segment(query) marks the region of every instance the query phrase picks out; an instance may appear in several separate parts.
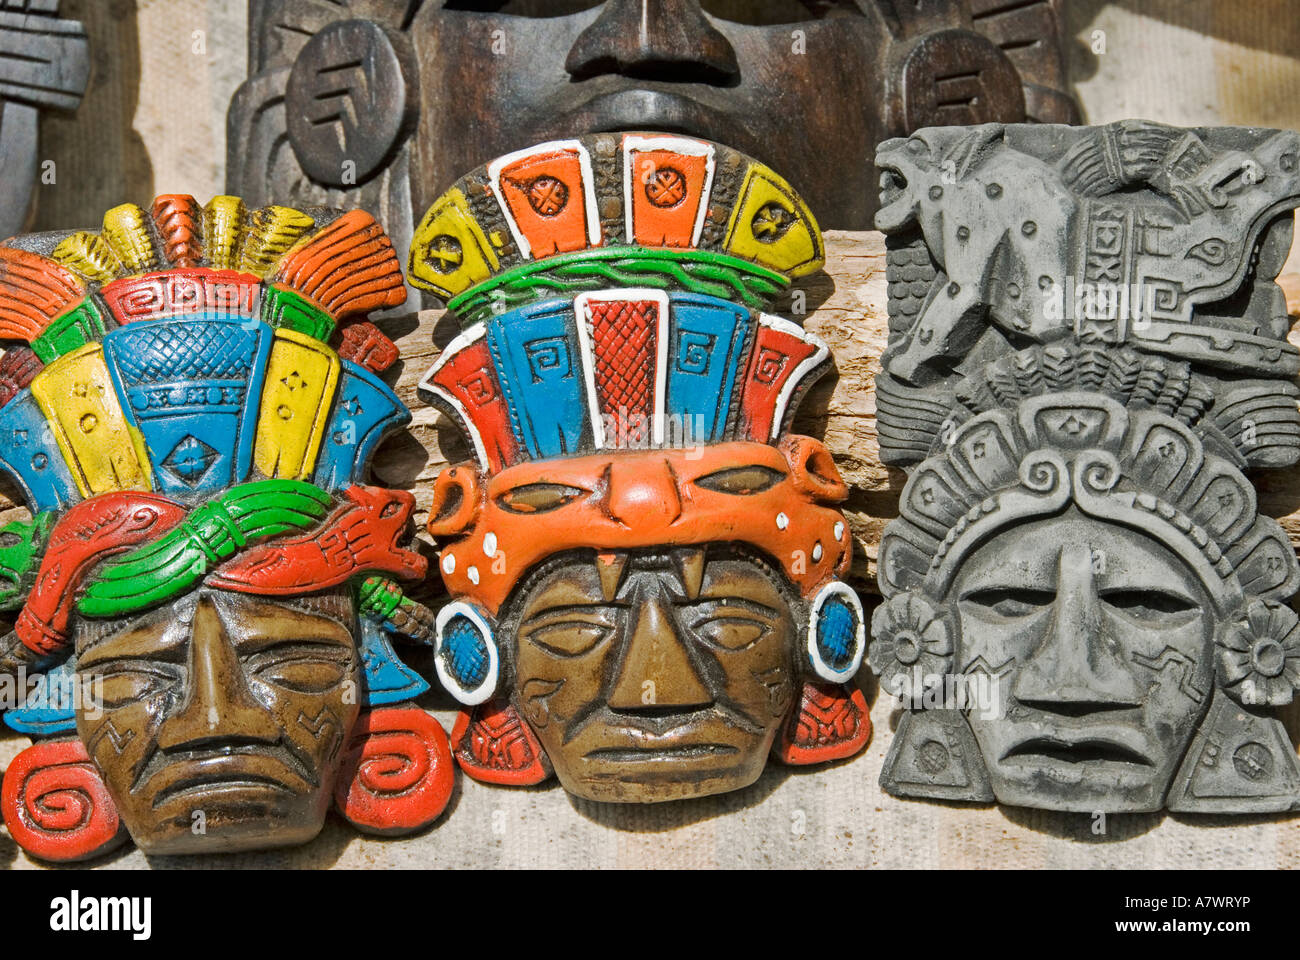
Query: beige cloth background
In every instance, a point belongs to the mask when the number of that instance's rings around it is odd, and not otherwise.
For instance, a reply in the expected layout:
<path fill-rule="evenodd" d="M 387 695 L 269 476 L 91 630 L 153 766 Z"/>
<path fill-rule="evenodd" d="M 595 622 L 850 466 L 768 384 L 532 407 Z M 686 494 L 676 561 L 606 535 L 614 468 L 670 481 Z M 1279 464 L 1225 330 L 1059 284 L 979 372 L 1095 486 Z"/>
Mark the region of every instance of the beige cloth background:
<path fill-rule="evenodd" d="M 333 817 L 313 843 L 287 851 L 200 858 L 148 858 L 131 847 L 96 864 L 108 868 L 187 867 L 817 867 L 1168 868 L 1300 866 L 1300 817 L 1229 818 L 1153 815 L 1111 816 L 1100 834 L 1089 816 L 901 801 L 882 794 L 876 781 L 892 736 L 893 703 L 866 685 L 876 731 L 868 750 L 856 759 L 813 771 L 771 767 L 750 790 L 703 800 L 641 807 L 602 805 L 573 800 L 555 785 L 531 789 L 493 788 L 462 778 L 447 815 L 419 837 L 388 841 L 363 837 Z M 246 4 L 240 0 L 63 0 L 63 12 L 87 23 L 95 66 L 87 98 L 76 115 L 45 120 L 42 158 L 55 160 L 55 183 L 39 187 L 38 229 L 86 226 L 112 205 L 165 192 L 187 192 L 202 198 L 224 191 L 225 108 L 246 71 Z M 1293 0 L 1065 0 L 1075 89 L 1090 123 L 1138 115 L 1173 123 L 1266 125 L 1300 129 L 1300 23 Z M 0 834 L 0 866 L 36 867 L 5 834 Z M 28 741 L 0 734 L 0 765 L 5 765 Z M 453 712 L 435 711 L 449 730 Z"/>

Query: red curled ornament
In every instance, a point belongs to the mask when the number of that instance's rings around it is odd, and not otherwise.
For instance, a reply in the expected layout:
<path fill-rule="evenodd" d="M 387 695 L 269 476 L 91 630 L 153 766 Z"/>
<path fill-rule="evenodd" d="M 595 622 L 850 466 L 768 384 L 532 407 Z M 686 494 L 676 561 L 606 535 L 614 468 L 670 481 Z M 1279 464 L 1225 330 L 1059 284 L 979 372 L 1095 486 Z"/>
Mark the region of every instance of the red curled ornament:
<path fill-rule="evenodd" d="M 804 765 L 824 763 L 853 756 L 861 750 L 870 739 L 872 726 L 865 699 L 860 689 L 850 685 L 839 685 L 820 682 L 805 682 L 795 711 L 772 749 L 776 758 L 787 765 Z"/>
<path fill-rule="evenodd" d="M 358 829 L 374 834 L 391 836 L 412 833 L 431 824 L 445 809 L 453 788 L 455 767 L 446 733 L 435 719 L 421 709 L 411 706 L 378 709 L 361 714 L 350 740 L 335 791 L 335 807 Z"/>
<path fill-rule="evenodd" d="M 139 491 L 108 493 L 83 501 L 68 510 L 54 527 L 32 591 L 15 624 L 15 632 L 24 645 L 36 653 L 47 655 L 65 646 L 75 589 L 86 572 L 99 561 L 161 536 L 183 520 L 186 514 L 185 508 L 160 495 Z"/>
<path fill-rule="evenodd" d="M 481 782 L 514 786 L 533 785 L 545 781 L 553 774 L 538 738 L 510 703 L 503 699 L 495 699 L 459 712 L 451 737 L 457 763 L 467 776 Z"/>
<path fill-rule="evenodd" d="M 410 493 L 377 487 L 353 486 L 344 489 L 348 504 L 333 513 L 321 527 L 299 537 L 283 538 L 247 549 L 218 569 L 208 580 L 211 585 L 231 591 L 269 595 L 295 595 L 339 585 L 361 571 L 389 574 L 404 579 L 422 579 L 427 573 L 427 558 L 398 546 L 416 501 Z"/>
<path fill-rule="evenodd" d="M 116 807 L 103 781 L 80 740 L 72 739 L 39 742 L 22 751 L 10 764 L 4 774 L 0 800 L 4 822 L 14 840 L 30 855 L 48 861 L 65 862 L 83 860 L 108 851 L 126 839 Z"/>

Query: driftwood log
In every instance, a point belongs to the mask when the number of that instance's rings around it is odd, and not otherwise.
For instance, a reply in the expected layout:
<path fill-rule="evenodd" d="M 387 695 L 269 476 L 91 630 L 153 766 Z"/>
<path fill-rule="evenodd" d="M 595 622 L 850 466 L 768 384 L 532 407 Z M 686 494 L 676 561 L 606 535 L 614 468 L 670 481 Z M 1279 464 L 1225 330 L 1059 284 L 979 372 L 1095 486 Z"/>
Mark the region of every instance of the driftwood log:
<path fill-rule="evenodd" d="M 803 402 L 794 429 L 825 440 L 852 492 L 845 508 L 856 543 L 851 580 L 865 594 L 876 594 L 875 565 L 880 535 L 886 523 L 897 515 L 897 502 L 906 478 L 902 470 L 880 464 L 876 434 L 874 381 L 887 337 L 884 235 L 876 232 L 826 231 L 826 270 L 806 279 L 773 311 L 799 320 L 831 346 L 838 372 L 823 379 Z M 470 456 L 455 430 L 434 410 L 417 398 L 416 385 L 442 349 L 460 330 L 457 321 L 441 310 L 423 310 L 376 321 L 402 350 L 394 388 L 414 412 L 408 433 L 390 439 L 376 455 L 373 468 L 377 482 L 387 486 L 413 489 L 417 499 L 416 521 L 421 532 L 430 502 L 433 478 L 447 464 Z M 1278 519 L 1300 550 L 1300 466 L 1284 470 L 1262 471 L 1255 477 L 1261 511 Z M 0 524 L 27 515 L 8 486 L 0 488 Z M 1280 279 L 1293 318 L 1300 312 L 1300 274 L 1286 273 Z M 435 551 L 430 538 L 420 532 L 427 553 Z M 1290 340 L 1300 346 L 1300 330 L 1294 330 Z"/>

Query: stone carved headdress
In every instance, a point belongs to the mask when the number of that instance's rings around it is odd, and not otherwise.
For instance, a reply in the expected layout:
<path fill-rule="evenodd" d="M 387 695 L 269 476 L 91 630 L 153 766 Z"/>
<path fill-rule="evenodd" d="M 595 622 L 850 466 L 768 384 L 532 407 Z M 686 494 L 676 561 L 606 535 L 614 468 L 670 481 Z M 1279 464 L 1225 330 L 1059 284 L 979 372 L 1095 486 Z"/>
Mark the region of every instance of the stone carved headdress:
<path fill-rule="evenodd" d="M 1260 515 L 1245 468 L 1291 465 L 1300 453 L 1296 354 L 1276 276 L 1289 248 L 1300 189 L 1300 136 L 1286 131 L 1174 128 L 1139 120 L 1095 128 L 997 126 L 932 129 L 880 146 L 882 205 L 877 221 L 889 240 L 890 340 L 877 381 L 882 460 L 911 465 L 899 512 L 882 537 L 879 577 L 887 602 L 874 615 L 871 663 L 897 693 L 911 674 L 986 679 L 1001 683 L 1001 712 L 913 701 L 886 762 L 881 785 L 899 794 L 1090 810 L 1265 811 L 1291 809 L 1300 799 L 1300 765 L 1273 708 L 1290 702 L 1300 676 L 1300 628 L 1287 602 L 1300 584 L 1294 550 L 1278 523 Z"/>

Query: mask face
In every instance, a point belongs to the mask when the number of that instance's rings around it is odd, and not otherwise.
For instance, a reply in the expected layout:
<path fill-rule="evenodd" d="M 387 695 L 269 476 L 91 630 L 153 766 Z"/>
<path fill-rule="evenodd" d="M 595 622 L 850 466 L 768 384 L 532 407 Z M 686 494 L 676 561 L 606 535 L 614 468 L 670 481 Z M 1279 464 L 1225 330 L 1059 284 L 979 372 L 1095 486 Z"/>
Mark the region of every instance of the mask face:
<path fill-rule="evenodd" d="M 1138 531 L 1084 517 L 1072 508 L 1064 517 L 1027 523 L 993 536 L 966 559 L 951 594 L 961 623 L 955 669 L 962 674 L 984 669 L 996 677 L 998 711 L 971 710 L 967 715 L 1000 803 L 1069 810 L 1121 812 L 1158 809 L 1209 702 L 1214 683 L 1212 603 L 1202 584 L 1170 550 Z"/>
<path fill-rule="evenodd" d="M 134 841 L 148 853 L 214 852 L 303 843 L 318 834 L 330 801 L 342 747 L 357 718 L 360 681 L 352 601 L 346 590 L 334 590 L 287 602 L 203 589 L 126 623 L 82 619 L 77 627 L 78 675 L 84 688 L 102 691 L 102 710 L 77 709 L 78 732 L 99 769 Z"/>
<path fill-rule="evenodd" d="M 569 2 L 452 0 L 425 4 L 410 28 L 423 95 L 440 108 L 420 112 L 418 162 L 411 177 L 414 208 L 421 211 L 458 176 L 492 158 L 536 143 L 598 132 L 653 129 L 723 142 L 778 168 L 803 195 L 825 226 L 866 229 L 875 198 L 870 165 L 861 163 L 861 147 L 882 137 L 877 79 L 886 36 L 848 0 L 804 4 L 801 0 L 669 0 L 652 6 L 653 21 L 647 30 L 641 2 L 584 0 Z"/>
<path fill-rule="evenodd" d="M 507 629 L 514 633 L 513 700 L 539 738 L 564 787 L 573 794 L 595 800 L 658 801 L 713 794 L 746 787 L 758 777 L 796 689 L 794 666 L 795 629 L 787 590 L 764 563 L 727 551 L 686 550 L 624 554 L 573 554 L 541 569 L 522 589 Z"/>

